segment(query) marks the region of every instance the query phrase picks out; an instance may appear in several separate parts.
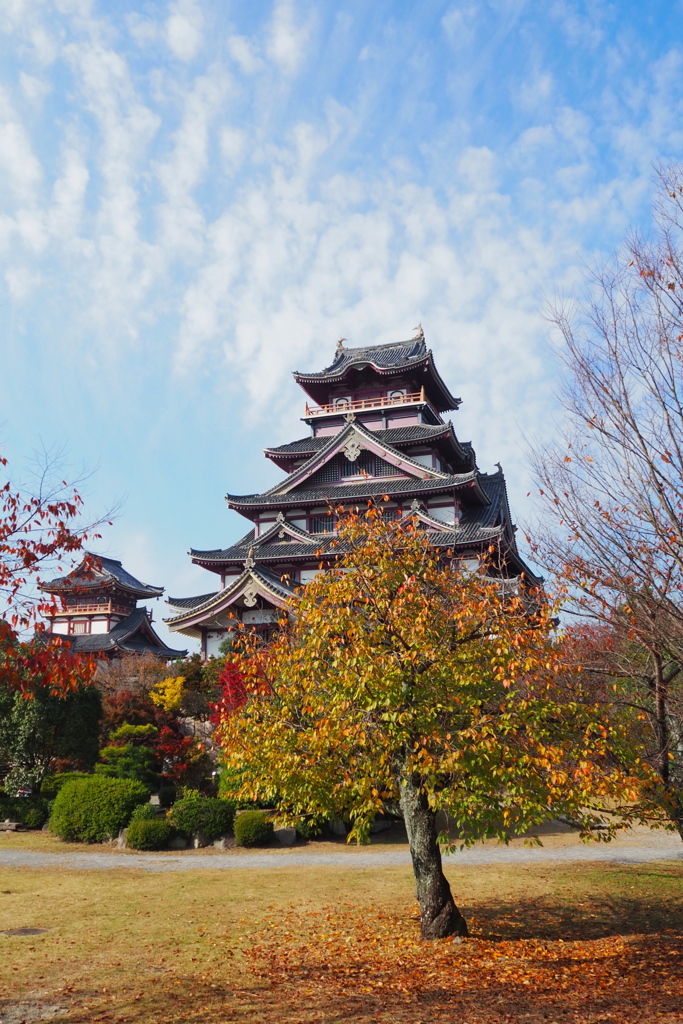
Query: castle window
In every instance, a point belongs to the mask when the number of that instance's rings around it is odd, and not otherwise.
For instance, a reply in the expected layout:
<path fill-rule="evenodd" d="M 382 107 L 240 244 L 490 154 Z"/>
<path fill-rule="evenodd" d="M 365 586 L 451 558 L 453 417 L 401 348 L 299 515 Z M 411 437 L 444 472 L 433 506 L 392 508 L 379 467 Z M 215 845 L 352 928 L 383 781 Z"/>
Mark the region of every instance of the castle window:
<path fill-rule="evenodd" d="M 336 519 L 331 515 L 327 515 L 323 516 L 313 516 L 310 520 L 310 533 L 314 534 L 329 533 L 334 532 L 336 528 Z"/>
<path fill-rule="evenodd" d="M 365 475 L 369 477 L 380 477 L 401 475 L 397 469 L 385 460 L 367 451 L 362 451 L 354 462 L 349 460 L 344 456 L 337 455 L 315 473 L 310 480 L 310 484 L 331 483 L 349 478 Z"/>

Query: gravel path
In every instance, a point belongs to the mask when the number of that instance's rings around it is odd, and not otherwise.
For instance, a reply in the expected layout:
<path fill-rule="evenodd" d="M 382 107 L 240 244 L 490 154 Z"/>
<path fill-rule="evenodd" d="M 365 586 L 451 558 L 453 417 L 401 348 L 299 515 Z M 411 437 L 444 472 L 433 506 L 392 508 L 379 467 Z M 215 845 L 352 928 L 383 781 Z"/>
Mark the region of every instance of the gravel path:
<path fill-rule="evenodd" d="M 89 852 L 49 853 L 25 850 L 0 850 L 0 867 L 61 868 L 85 870 L 138 869 L 155 872 L 240 869 L 282 869 L 286 867 L 333 867 L 355 868 L 402 867 L 411 865 L 408 850 L 377 849 L 368 852 L 351 849 L 316 851 L 314 845 L 306 848 L 257 853 L 222 853 L 178 855 L 166 853 L 109 853 Z M 446 867 L 494 864 L 539 864 L 555 862 L 602 861 L 627 864 L 661 860 L 683 860 L 683 844 L 678 836 L 668 833 L 636 829 L 611 843 L 576 843 L 532 848 L 516 845 L 481 844 L 446 858 Z"/>

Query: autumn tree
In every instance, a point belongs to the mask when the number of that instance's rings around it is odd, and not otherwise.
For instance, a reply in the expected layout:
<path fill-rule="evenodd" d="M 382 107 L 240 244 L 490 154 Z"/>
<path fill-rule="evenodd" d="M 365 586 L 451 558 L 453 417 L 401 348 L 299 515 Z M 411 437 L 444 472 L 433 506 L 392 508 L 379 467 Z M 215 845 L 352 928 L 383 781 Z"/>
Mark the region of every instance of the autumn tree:
<path fill-rule="evenodd" d="M 5 623 L 0 623 L 0 760 L 10 768 L 3 785 L 9 792 L 21 788 L 39 790 L 44 777 L 66 762 L 71 769 L 90 770 L 98 756 L 99 723 L 102 713 L 101 695 L 91 684 L 94 666 L 91 662 L 74 656 L 63 646 L 46 645 L 37 639 L 21 643 Z"/>
<path fill-rule="evenodd" d="M 656 771 L 661 784 L 650 792 L 654 814 L 660 807 L 683 836 L 683 433 L 683 168 L 677 167 L 659 170 L 653 234 L 648 239 L 635 232 L 607 266 L 591 275 L 587 297 L 581 306 L 556 309 L 551 316 L 562 334 L 564 371 L 561 398 L 566 416 L 564 435 L 555 443 L 539 445 L 533 458 L 547 515 L 545 527 L 534 531 L 538 541 L 536 556 L 567 589 L 566 609 L 578 624 L 575 638 L 569 630 L 569 650 L 581 648 L 584 671 L 603 681 L 611 705 L 630 709 L 647 760 Z"/>
<path fill-rule="evenodd" d="M 365 842 L 375 815 L 394 804 L 400 806 L 409 839 L 424 937 L 432 938 L 468 932 L 442 869 L 437 811 L 446 811 L 466 845 L 485 837 L 508 838 L 554 815 L 564 814 L 581 823 L 587 834 L 600 819 L 602 802 L 618 800 L 630 783 L 617 768 L 622 740 L 615 725 L 606 729 L 595 706 L 562 696 L 556 684 L 557 653 L 549 610 L 535 596 L 496 577 L 495 552 L 482 572 L 468 572 L 431 550 L 415 519 L 387 522 L 377 508 L 339 523 L 339 564 L 316 577 L 301 593 L 271 644 L 264 649 L 247 633 L 228 656 L 230 699 L 219 705 L 217 735 L 222 746 L 227 778 L 236 780 L 229 795 L 239 800 L 276 801 L 279 820 L 294 825 L 305 815 L 351 820 L 350 840 Z"/>
<path fill-rule="evenodd" d="M 100 537 L 99 528 L 113 516 L 114 510 L 93 521 L 84 518 L 84 501 L 75 484 L 71 485 L 61 478 L 59 458 L 47 452 L 38 457 L 32 483 L 24 487 L 14 485 L 9 477 L 8 460 L 0 455 L 0 473 L 5 470 L 7 477 L 4 483 L 0 482 L 0 618 L 4 619 L 14 628 L 25 628 L 35 623 L 40 615 L 51 609 L 52 603 L 38 588 L 48 574 L 52 576 L 61 571 L 65 561 L 81 551 L 88 540 Z"/>

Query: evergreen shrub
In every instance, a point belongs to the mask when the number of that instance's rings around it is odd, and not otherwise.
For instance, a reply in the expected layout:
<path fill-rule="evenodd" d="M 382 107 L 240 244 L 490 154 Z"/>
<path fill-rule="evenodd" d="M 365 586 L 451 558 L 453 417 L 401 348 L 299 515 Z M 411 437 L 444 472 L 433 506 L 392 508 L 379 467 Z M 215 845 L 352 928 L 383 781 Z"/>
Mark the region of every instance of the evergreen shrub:
<path fill-rule="evenodd" d="M 203 796 L 196 792 L 190 792 L 174 804 L 169 813 L 168 820 L 177 830 L 189 837 L 197 833 L 202 833 L 209 839 L 215 839 L 229 831 L 235 818 L 235 804 L 227 799 Z"/>
<path fill-rule="evenodd" d="M 145 803 L 137 806 L 132 813 L 130 820 L 130 822 L 144 820 L 157 820 L 161 818 L 165 818 L 165 815 L 160 815 L 158 809 L 150 803 Z"/>
<path fill-rule="evenodd" d="M 149 802 L 149 792 L 145 785 L 134 780 L 111 778 L 95 775 L 84 779 L 71 780 L 61 788 L 55 800 L 49 822 L 50 830 L 62 839 L 94 843 L 108 840 L 117 835 L 121 828 L 127 825 L 136 806 Z"/>
<path fill-rule="evenodd" d="M 40 795 L 48 799 L 54 799 L 61 788 L 68 782 L 77 779 L 91 778 L 91 773 L 75 772 L 65 772 L 45 777 L 41 784 Z"/>
<path fill-rule="evenodd" d="M 8 819 L 21 823 L 26 829 L 40 829 L 47 822 L 50 811 L 50 801 L 41 796 L 25 797 L 10 797 L 3 794 L 0 798 L 0 820 Z"/>
<path fill-rule="evenodd" d="M 321 816 L 312 816 L 303 819 L 297 824 L 296 829 L 297 833 L 304 839 L 311 839 L 320 837 L 326 835 L 329 831 L 328 823 L 327 819 Z"/>
<path fill-rule="evenodd" d="M 154 820 L 147 818 L 134 818 L 128 827 L 126 834 L 126 841 L 128 846 L 137 850 L 158 850 L 164 848 L 168 843 L 174 830 L 165 819 L 158 817 Z"/>
<path fill-rule="evenodd" d="M 259 810 L 242 811 L 235 819 L 234 826 L 235 845 L 240 846 L 252 846 L 265 845 L 273 839 L 274 829 L 272 822 L 268 820 L 266 812 Z"/>
<path fill-rule="evenodd" d="M 164 808 L 170 808 L 176 799 L 176 790 L 174 786 L 168 785 L 162 785 L 158 792 L 159 801 L 159 805 Z"/>

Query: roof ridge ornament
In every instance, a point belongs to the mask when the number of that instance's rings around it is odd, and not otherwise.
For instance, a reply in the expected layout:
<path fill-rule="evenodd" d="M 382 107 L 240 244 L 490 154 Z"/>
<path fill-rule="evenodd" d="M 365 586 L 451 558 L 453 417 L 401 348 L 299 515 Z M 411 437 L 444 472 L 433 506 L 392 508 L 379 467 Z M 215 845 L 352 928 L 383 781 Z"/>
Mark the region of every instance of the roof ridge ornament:
<path fill-rule="evenodd" d="M 424 341 L 425 337 L 423 329 L 421 323 L 412 329 L 417 332 L 411 340 L 420 340 Z"/>
<path fill-rule="evenodd" d="M 422 506 L 420 501 L 415 497 L 411 503 L 410 509 L 413 514 L 419 514 L 422 510 Z"/>
<path fill-rule="evenodd" d="M 348 339 L 341 337 L 337 340 L 336 351 L 338 353 L 342 351 L 345 351 L 345 347 L 343 343 Z"/>
<path fill-rule="evenodd" d="M 349 412 L 345 414 L 344 418 L 345 422 L 350 423 L 354 423 L 356 420 L 356 416 L 354 412 Z"/>
<path fill-rule="evenodd" d="M 247 557 L 244 562 L 244 566 L 245 570 L 250 570 L 254 568 L 256 563 L 253 555 L 253 546 L 251 546 L 248 553 Z"/>
<path fill-rule="evenodd" d="M 346 457 L 349 461 L 353 463 L 357 460 L 365 446 L 357 437 L 352 437 L 342 446 L 340 450 Z"/>

